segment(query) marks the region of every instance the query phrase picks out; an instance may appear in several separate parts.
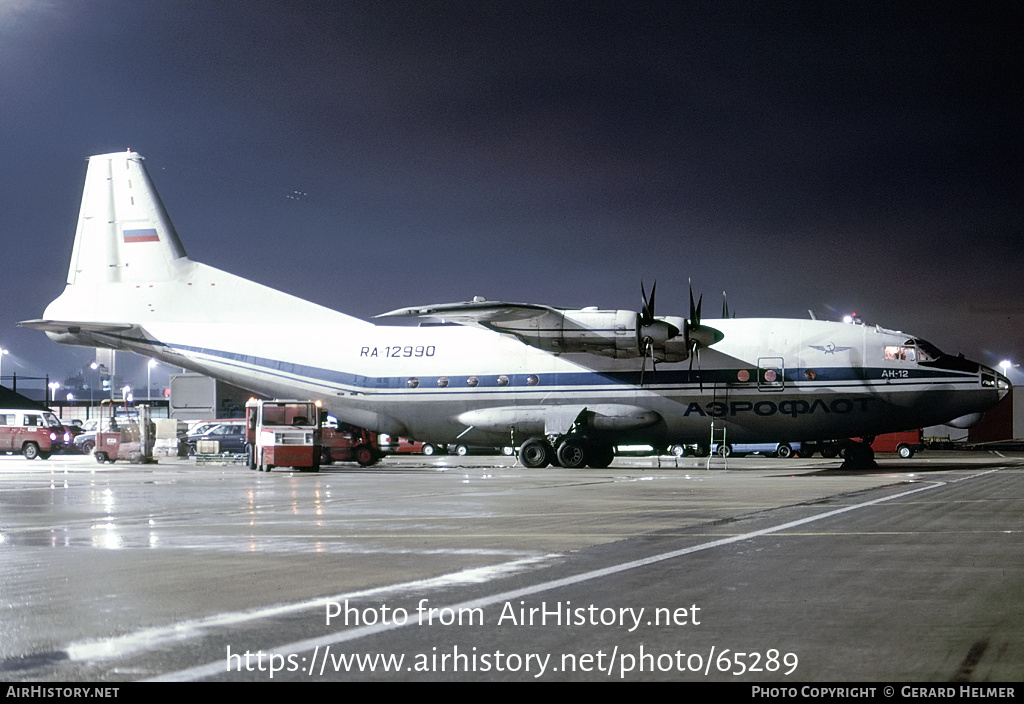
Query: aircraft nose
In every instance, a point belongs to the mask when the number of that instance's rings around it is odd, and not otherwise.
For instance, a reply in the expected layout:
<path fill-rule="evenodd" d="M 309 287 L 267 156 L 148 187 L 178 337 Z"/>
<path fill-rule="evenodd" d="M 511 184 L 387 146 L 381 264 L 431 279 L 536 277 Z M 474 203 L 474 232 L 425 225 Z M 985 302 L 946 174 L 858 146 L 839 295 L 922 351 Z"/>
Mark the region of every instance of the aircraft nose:
<path fill-rule="evenodd" d="M 1012 390 L 1012 384 L 1007 377 L 1000 373 L 995 372 L 997 389 L 999 393 L 1000 400 Z"/>
<path fill-rule="evenodd" d="M 990 384 L 996 387 L 1000 401 L 1012 390 L 1012 384 L 1008 377 L 992 368 L 988 367 L 982 366 L 983 373 L 981 378 L 984 386 Z"/>

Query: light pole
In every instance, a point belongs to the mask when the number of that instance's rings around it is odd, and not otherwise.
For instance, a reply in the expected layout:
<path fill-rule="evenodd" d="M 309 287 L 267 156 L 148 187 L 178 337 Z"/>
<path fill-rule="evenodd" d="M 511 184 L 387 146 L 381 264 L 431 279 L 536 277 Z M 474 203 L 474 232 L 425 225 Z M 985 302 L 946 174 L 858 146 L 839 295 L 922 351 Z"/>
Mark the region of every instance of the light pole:
<path fill-rule="evenodd" d="M 9 351 L 6 349 L 0 348 L 0 372 L 2 372 L 2 363 L 3 355 L 9 354 Z M 2 385 L 2 379 L 3 381 L 2 373 L 0 373 L 0 385 Z"/>
<path fill-rule="evenodd" d="M 998 366 L 1002 369 L 1003 376 L 1008 379 L 1008 371 L 1013 365 L 1011 361 L 1007 359 L 1005 359 L 1000 362 Z"/>
<path fill-rule="evenodd" d="M 151 375 L 152 369 L 156 366 L 157 362 L 153 359 L 149 359 L 147 366 L 147 389 L 146 396 L 147 402 L 151 402 Z"/>

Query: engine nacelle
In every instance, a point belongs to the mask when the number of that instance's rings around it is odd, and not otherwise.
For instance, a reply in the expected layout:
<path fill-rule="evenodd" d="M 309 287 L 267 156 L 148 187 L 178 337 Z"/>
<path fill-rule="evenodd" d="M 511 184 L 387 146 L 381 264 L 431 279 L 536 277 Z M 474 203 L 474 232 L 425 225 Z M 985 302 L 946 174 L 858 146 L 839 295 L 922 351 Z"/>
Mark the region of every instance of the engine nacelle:
<path fill-rule="evenodd" d="M 602 310 L 588 308 L 577 310 L 566 310 L 517 321 L 506 321 L 494 326 L 503 331 L 513 334 L 532 346 L 557 354 L 568 353 L 589 353 L 615 358 L 635 358 L 641 354 L 638 344 L 637 331 L 638 317 L 635 312 L 624 310 Z"/>

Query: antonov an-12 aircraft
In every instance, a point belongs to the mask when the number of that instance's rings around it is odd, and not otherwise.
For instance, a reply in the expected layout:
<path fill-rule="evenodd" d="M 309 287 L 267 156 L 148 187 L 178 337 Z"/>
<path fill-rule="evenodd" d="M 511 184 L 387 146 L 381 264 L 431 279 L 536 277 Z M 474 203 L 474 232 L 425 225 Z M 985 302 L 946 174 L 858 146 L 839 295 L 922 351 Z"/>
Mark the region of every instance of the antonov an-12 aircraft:
<path fill-rule="evenodd" d="M 219 379 L 269 397 L 319 399 L 342 421 L 377 431 L 432 442 L 518 446 L 524 466 L 608 467 L 616 444 L 710 444 L 713 426 L 725 429 L 729 442 L 789 442 L 861 437 L 979 417 L 1009 391 L 1009 381 L 992 369 L 945 353 L 921 338 L 875 326 L 801 319 L 702 319 L 691 292 L 689 317 L 655 316 L 653 285 L 640 311 L 561 308 L 481 300 L 406 308 L 384 316 L 424 318 L 421 325 L 375 325 L 190 260 L 137 153 L 127 152 L 90 157 L 66 290 L 46 308 L 43 319 L 23 322 L 61 343 L 130 351 Z M 870 460 L 870 447 L 860 444 L 846 451 Z"/>

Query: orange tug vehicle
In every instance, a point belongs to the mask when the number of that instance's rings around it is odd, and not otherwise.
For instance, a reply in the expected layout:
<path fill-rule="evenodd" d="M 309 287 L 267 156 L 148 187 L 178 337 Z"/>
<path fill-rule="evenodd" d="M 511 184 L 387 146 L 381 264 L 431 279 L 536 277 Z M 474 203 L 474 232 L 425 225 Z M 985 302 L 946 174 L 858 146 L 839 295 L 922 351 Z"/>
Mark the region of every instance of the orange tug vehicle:
<path fill-rule="evenodd" d="M 322 464 L 329 464 L 334 461 L 356 461 L 362 466 L 368 466 L 377 462 L 383 455 L 376 442 L 376 434 L 347 424 L 341 428 L 321 427 L 326 415 L 319 402 L 291 400 L 264 400 L 250 399 L 246 404 L 246 462 L 251 470 L 269 471 L 276 466 L 294 467 L 300 471 L 317 472 Z"/>
<path fill-rule="evenodd" d="M 337 427 L 327 424 L 322 424 L 321 431 L 321 464 L 330 464 L 336 461 L 354 461 L 364 468 L 377 463 L 385 454 L 380 447 L 377 433 L 363 428 L 343 423 L 339 423 Z"/>

